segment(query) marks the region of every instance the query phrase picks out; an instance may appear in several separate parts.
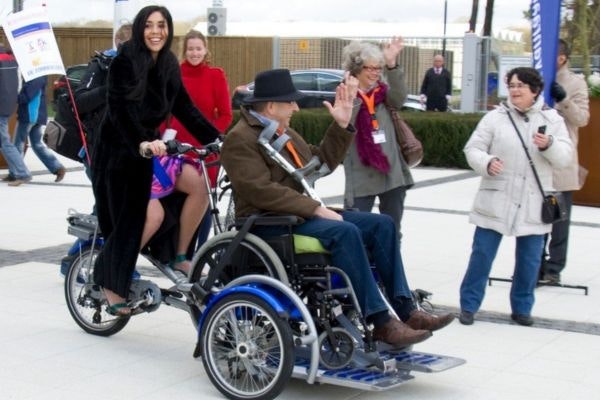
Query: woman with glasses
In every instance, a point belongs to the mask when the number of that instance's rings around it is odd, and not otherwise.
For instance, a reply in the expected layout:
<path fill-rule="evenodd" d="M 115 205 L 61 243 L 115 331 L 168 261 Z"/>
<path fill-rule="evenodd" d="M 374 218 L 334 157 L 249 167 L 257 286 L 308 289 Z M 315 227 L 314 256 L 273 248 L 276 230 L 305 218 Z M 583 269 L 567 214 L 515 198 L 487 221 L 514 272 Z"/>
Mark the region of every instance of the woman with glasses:
<path fill-rule="evenodd" d="M 545 108 L 542 92 L 544 85 L 541 75 L 533 68 L 518 67 L 509 71 L 506 77 L 509 93 L 507 101 L 483 117 L 464 148 L 468 163 L 482 178 L 470 215 L 470 222 L 476 225 L 469 264 L 460 288 L 461 324 L 470 325 L 483 300 L 488 277 L 501 240 L 503 236 L 516 236 L 515 264 L 510 295 L 511 317 L 516 323 L 528 326 L 533 324 L 531 313 L 534 302 L 534 293 L 544 242 L 544 235 L 551 231 L 552 225 L 541 221 L 542 195 L 522 143 L 527 147 L 544 191 L 552 191 L 552 169 L 559 169 L 569 164 L 574 152 L 564 121 L 555 110 Z"/>
<path fill-rule="evenodd" d="M 406 190 L 414 184 L 410 170 L 400 152 L 389 107 L 399 110 L 404 102 L 407 90 L 404 81 L 404 71 L 398 66 L 397 59 L 403 48 L 403 39 L 397 36 L 381 48 L 371 43 L 353 41 L 343 49 L 343 68 L 359 80 L 359 91 L 357 97 L 360 101 L 360 108 L 352 121 L 357 130 L 354 142 L 344 161 L 346 183 L 345 188 L 345 207 L 351 207 L 367 212 L 371 211 L 376 197 L 379 198 L 379 211 L 391 217 L 400 233 Z"/>

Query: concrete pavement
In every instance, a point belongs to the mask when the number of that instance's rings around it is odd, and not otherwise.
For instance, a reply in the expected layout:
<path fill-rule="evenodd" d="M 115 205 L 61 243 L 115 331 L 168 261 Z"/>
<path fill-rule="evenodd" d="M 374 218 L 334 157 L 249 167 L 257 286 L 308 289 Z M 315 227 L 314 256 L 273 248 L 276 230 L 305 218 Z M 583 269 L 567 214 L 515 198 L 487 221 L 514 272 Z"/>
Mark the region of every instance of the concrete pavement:
<path fill-rule="evenodd" d="M 154 313 L 135 316 L 123 331 L 109 338 L 87 335 L 71 319 L 64 301 L 63 282 L 58 273 L 58 261 L 74 239 L 66 233 L 67 208 L 71 207 L 83 212 L 90 210 L 93 200 L 89 183 L 78 164 L 62 158 L 70 170 L 59 185 L 29 151 L 25 161 L 36 174 L 31 183 L 16 187 L 0 184 L 0 348 L 0 399 L 171 399 L 223 398 L 207 378 L 201 362 L 192 358 L 196 332 L 186 313 L 164 306 Z M 462 326 L 457 321 L 414 349 L 420 351 L 438 353 L 464 358 L 468 363 L 455 369 L 430 375 L 415 372 L 415 379 L 394 390 L 374 393 L 328 385 L 313 386 L 298 380 L 291 381 L 279 398 L 292 399 L 309 396 L 314 399 L 563 399 L 568 398 L 597 399 L 600 391 L 600 308 L 600 259 L 596 253 L 600 229 L 600 208 L 575 206 L 573 214 L 568 266 L 562 276 L 565 283 L 589 285 L 587 297 L 581 290 L 547 287 L 537 289 L 533 315 L 536 320 L 534 327 L 526 328 L 509 322 L 509 284 L 498 282 L 487 288 L 486 298 L 473 326 Z M 463 170 L 416 168 L 413 172 L 417 185 L 407 196 L 407 207 L 403 221 L 403 256 L 411 287 L 433 291 L 432 303 L 438 308 L 455 309 L 458 304 L 458 288 L 468 260 L 473 230 L 466 217 L 478 185 L 478 178 Z M 340 204 L 343 191 L 343 171 L 339 169 L 317 184 L 317 191 L 331 204 Z M 514 239 L 504 238 L 491 275 L 510 278 L 514 260 Z"/>

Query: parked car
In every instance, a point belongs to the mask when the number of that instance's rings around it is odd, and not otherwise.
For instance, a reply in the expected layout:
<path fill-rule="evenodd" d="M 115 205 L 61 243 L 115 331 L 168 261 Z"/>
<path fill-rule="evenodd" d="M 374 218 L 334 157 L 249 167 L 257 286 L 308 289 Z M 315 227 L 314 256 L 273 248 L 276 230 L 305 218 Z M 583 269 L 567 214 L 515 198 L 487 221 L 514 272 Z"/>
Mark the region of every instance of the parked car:
<path fill-rule="evenodd" d="M 53 95 L 52 106 L 55 112 L 56 110 L 56 99 L 62 94 L 68 92 L 67 83 L 67 78 L 73 91 L 81 84 L 81 80 L 85 72 L 88 64 L 77 64 L 66 68 L 66 75 L 63 75 L 53 82 Z"/>
<path fill-rule="evenodd" d="M 344 70 L 338 69 L 308 69 L 289 71 L 295 87 L 307 96 L 297 102 L 299 108 L 318 108 L 322 107 L 322 102 L 326 100 L 333 103 L 335 98 L 335 89 L 344 77 Z M 250 83 L 236 87 L 232 99 L 232 106 L 235 110 L 243 103 L 243 99 L 254 91 L 254 81 Z M 419 96 L 415 95 L 408 95 L 406 100 L 401 110 L 420 111 L 425 111 L 425 107 L 420 102 Z"/>
<path fill-rule="evenodd" d="M 306 95 L 306 96 L 297 102 L 299 108 L 315 108 L 322 107 L 322 102 L 326 100 L 333 103 L 335 96 L 335 90 L 340 81 L 343 79 L 344 71 L 333 69 L 307 69 L 303 70 L 298 70 L 290 71 L 291 77 L 295 87 Z M 232 100 L 232 105 L 235 110 L 242 104 L 244 98 L 253 92 L 254 88 L 254 82 L 236 87 Z"/>
<path fill-rule="evenodd" d="M 425 105 L 422 103 L 419 95 L 415 95 L 409 94 L 406 98 L 404 104 L 403 102 L 402 111 L 426 111 Z"/>

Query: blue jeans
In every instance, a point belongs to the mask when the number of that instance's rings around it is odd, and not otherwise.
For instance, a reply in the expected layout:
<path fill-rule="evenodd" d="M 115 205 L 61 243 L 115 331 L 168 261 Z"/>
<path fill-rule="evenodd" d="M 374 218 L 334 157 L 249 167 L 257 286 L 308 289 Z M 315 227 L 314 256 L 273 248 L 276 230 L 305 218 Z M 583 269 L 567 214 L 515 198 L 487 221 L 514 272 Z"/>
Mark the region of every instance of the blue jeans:
<path fill-rule="evenodd" d="M 8 165 L 9 173 L 12 176 L 17 179 L 25 179 L 31 177 L 31 173 L 26 166 L 21 155 L 18 150 L 11 141 L 8 130 L 8 123 L 9 117 L 0 116 L 0 150 Z"/>
<path fill-rule="evenodd" d="M 483 300 L 490 271 L 503 235 L 493 230 L 476 227 L 469 264 L 460 288 L 460 300 L 461 310 L 474 313 L 478 311 Z M 516 257 L 510 294 L 511 309 L 513 314 L 530 315 L 534 302 L 534 291 L 537 280 L 544 241 L 544 235 L 528 235 L 516 237 Z"/>
<path fill-rule="evenodd" d="M 14 144 L 21 154 L 23 154 L 24 146 L 27 136 L 29 136 L 30 147 L 31 147 L 36 155 L 50 172 L 54 174 L 61 168 L 64 168 L 60 162 L 45 145 L 42 141 L 42 133 L 40 124 L 28 124 L 19 122 L 15 133 Z"/>
<path fill-rule="evenodd" d="M 412 298 L 405 274 L 400 252 L 398 232 L 392 218 L 386 215 L 352 211 L 345 211 L 341 213 L 345 221 L 336 221 L 319 218 L 312 218 L 301 224 L 293 227 L 293 233 L 304 235 L 317 238 L 325 248 L 331 252 L 332 264 L 341 269 L 348 275 L 356 295 L 363 314 L 366 317 L 388 309 L 378 290 L 377 284 L 371 271 L 367 251 L 371 254 L 374 264 L 383 283 L 387 294 L 393 302 L 402 298 Z M 287 233 L 287 229 L 283 227 L 259 227 L 252 231 L 260 236 L 274 236 Z M 410 307 L 414 307 L 411 301 Z"/>

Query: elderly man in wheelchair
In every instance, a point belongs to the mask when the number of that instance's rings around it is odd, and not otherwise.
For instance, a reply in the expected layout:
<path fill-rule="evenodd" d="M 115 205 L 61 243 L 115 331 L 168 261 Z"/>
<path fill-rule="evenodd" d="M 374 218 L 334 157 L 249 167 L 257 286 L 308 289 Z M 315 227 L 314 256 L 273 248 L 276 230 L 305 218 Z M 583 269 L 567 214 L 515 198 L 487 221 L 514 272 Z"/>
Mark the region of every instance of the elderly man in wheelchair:
<path fill-rule="evenodd" d="M 292 215 L 299 222 L 284 227 L 260 222 L 249 228 L 254 235 L 266 238 L 288 233 L 315 238 L 329 253 L 331 264 L 343 272 L 348 279 L 359 309 L 367 324 L 374 326 L 371 339 L 399 348 L 426 340 L 435 331 L 448 325 L 455 317 L 451 314 L 437 316 L 419 309 L 413 300 L 404 271 L 399 246 L 399 236 L 392 219 L 384 215 L 345 210 L 338 211 L 324 207 L 299 171 L 305 171 L 315 158 L 331 171 L 342 161 L 353 138 L 354 128 L 350 123 L 353 111 L 357 105 L 356 96 L 358 84 L 356 78 L 347 75 L 337 89 L 334 105 L 324 102 L 334 121 L 329 128 L 320 147 L 308 145 L 299 134 L 289 127 L 291 116 L 298 108 L 296 102 L 303 94 L 295 89 L 288 70 L 280 69 L 261 72 L 256 76 L 254 93 L 246 99 L 247 105 L 242 107 L 240 120 L 228 134 L 222 148 L 221 159 L 233 186 L 237 219 L 265 213 L 281 216 Z M 372 270 L 369 254 L 387 298 L 383 297 Z M 390 305 L 397 317 L 390 313 Z"/>

